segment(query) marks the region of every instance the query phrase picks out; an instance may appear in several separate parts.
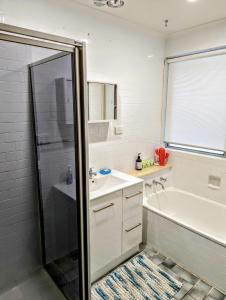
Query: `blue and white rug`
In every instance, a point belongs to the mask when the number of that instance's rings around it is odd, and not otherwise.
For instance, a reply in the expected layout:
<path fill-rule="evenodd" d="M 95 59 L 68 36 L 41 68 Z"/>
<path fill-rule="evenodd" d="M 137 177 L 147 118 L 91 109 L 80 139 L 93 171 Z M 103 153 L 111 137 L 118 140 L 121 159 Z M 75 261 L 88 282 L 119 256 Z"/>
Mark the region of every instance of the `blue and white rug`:
<path fill-rule="evenodd" d="M 147 300 L 169 300 L 181 289 L 182 283 L 176 280 L 170 275 L 163 271 L 148 258 L 145 253 L 142 252 L 121 266 L 92 286 L 91 297 L 92 300 L 140 300 L 138 299 Z"/>

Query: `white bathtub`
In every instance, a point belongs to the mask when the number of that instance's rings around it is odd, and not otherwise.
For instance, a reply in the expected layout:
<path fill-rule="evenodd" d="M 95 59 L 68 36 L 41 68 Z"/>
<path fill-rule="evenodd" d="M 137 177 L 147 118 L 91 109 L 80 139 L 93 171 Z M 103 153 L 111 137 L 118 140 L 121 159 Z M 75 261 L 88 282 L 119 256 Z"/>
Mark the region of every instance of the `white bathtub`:
<path fill-rule="evenodd" d="M 144 224 L 145 222 L 144 238 L 147 242 L 158 248 L 161 253 L 172 258 L 180 264 L 195 274 L 206 280 L 217 287 L 224 292 L 226 292 L 226 206 L 196 195 L 173 188 L 165 189 L 167 190 L 151 194 L 144 199 Z"/>

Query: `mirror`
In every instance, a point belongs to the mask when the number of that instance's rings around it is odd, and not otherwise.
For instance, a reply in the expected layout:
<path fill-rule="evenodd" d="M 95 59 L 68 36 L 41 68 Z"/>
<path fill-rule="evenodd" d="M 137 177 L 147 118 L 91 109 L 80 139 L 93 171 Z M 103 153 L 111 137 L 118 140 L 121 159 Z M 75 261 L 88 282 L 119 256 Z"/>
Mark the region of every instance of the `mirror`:
<path fill-rule="evenodd" d="M 113 120 L 117 120 L 117 85 L 115 84 L 106 83 L 94 82 L 88 82 L 88 88 L 89 110 L 89 121 Z"/>

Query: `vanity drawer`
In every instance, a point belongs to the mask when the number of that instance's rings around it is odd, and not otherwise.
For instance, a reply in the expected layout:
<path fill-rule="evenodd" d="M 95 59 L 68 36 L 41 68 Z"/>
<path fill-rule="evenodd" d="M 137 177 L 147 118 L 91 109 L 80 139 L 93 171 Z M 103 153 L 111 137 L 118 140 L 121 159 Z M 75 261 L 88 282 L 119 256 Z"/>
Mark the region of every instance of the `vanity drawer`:
<path fill-rule="evenodd" d="M 123 227 L 122 248 L 122 252 L 124 253 L 128 251 L 134 247 L 138 245 L 142 242 L 142 215 L 140 215 L 127 220 L 128 221 L 124 221 Z"/>
<path fill-rule="evenodd" d="M 142 211 L 143 193 L 143 184 L 139 184 L 125 189 L 123 191 L 123 219 L 126 220 L 130 218 L 132 218 L 138 215 L 142 215 Z"/>

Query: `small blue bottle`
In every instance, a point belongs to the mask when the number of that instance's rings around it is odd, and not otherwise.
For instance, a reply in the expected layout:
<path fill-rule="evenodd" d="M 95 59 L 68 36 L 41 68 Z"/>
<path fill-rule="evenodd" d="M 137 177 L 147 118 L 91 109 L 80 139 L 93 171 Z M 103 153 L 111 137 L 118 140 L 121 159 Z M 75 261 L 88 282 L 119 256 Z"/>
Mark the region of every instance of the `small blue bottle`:
<path fill-rule="evenodd" d="M 66 177 L 66 183 L 67 185 L 71 185 L 73 182 L 73 178 L 72 167 L 73 166 L 69 165 L 68 166 Z"/>

